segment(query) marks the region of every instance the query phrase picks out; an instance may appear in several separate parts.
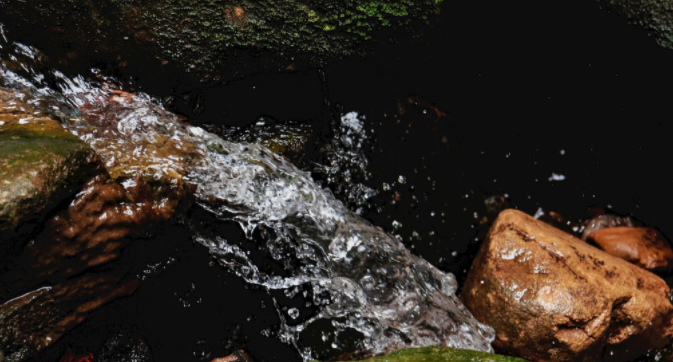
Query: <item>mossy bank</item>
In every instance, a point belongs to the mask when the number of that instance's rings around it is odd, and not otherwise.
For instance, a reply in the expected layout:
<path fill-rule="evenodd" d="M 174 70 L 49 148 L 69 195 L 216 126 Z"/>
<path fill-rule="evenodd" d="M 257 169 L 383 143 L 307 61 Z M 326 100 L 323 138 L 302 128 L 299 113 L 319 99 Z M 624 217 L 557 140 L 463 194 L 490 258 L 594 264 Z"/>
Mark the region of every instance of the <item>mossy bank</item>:
<path fill-rule="evenodd" d="M 38 0 L 26 0 L 26 2 L 0 2 L 0 21 L 20 34 L 20 38 L 28 37 L 39 43 L 41 37 L 48 38 L 60 52 L 57 61 L 66 63 L 74 61 L 84 53 L 116 54 L 117 63 L 122 66 L 135 59 L 152 60 L 160 67 L 168 68 L 174 64 L 181 70 L 197 74 L 204 79 L 229 78 L 237 72 L 246 73 L 242 68 L 269 69 L 291 69 L 302 64 L 314 65 L 329 58 L 366 53 L 368 48 L 382 40 L 387 41 L 393 32 L 425 22 L 434 14 L 438 13 L 440 0 L 288 0 L 284 1 L 214 0 L 62 0 L 58 1 Z"/>

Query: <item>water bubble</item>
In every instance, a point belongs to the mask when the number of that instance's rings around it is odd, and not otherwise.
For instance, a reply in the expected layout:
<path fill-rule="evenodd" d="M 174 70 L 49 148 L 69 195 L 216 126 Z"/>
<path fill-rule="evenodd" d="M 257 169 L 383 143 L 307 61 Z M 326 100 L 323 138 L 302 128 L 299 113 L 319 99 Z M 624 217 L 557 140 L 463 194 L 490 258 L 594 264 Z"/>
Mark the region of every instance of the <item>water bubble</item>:
<path fill-rule="evenodd" d="M 290 308 L 288 311 L 288 315 L 293 319 L 295 319 L 299 317 L 299 310 L 296 308 Z"/>
<path fill-rule="evenodd" d="M 398 222 L 400 221 L 394 220 L 392 223 L 393 228 L 397 229 L 402 227 L 402 223 Z"/>
<path fill-rule="evenodd" d="M 401 184 L 406 184 L 406 180 L 407 181 L 405 176 L 400 175 L 398 178 L 398 182 Z"/>

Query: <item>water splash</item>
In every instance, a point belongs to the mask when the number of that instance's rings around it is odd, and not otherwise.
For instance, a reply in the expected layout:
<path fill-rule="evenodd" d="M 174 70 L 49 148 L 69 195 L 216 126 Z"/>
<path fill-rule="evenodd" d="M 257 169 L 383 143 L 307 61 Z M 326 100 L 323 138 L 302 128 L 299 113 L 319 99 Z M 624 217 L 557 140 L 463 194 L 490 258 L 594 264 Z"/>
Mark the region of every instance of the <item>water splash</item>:
<path fill-rule="evenodd" d="M 9 60 L 0 62 L 0 86 L 28 89 L 36 109 L 51 114 L 62 122 L 63 126 L 89 144 L 102 156 L 111 175 L 126 182 L 136 176 L 166 180 L 177 180 L 196 186 L 197 206 L 222 221 L 238 223 L 248 239 L 259 243 L 267 258 L 286 266 L 282 271 L 266 267 L 265 262 L 253 258 L 238 244 L 227 240 L 228 235 L 197 233 L 194 240 L 207 247 L 220 264 L 249 282 L 293 295 L 301 288 L 309 291 L 317 311 L 304 319 L 302 310 L 276 303 L 281 321 L 280 338 L 294 345 L 305 360 L 316 359 L 315 352 L 300 342 L 300 333 L 326 320 L 340 332 L 352 329 L 362 335 L 355 344 L 356 353 L 378 354 L 401 348 L 438 345 L 492 352 L 493 329 L 477 322 L 455 295 L 457 285 L 454 276 L 442 272 L 424 260 L 411 254 L 398 240 L 354 214 L 331 194 L 320 187 L 307 174 L 261 145 L 228 142 L 202 129 L 185 124 L 147 95 L 120 92 L 112 80 L 103 79 L 97 85 L 80 78 L 71 79 L 58 72 L 35 72 L 28 61 L 20 62 L 19 56 L 38 62 L 40 54 L 32 48 L 2 43 L 4 51 L 10 50 Z M 357 132 L 356 116 L 345 119 L 344 125 Z M 347 132 L 342 142 L 354 142 Z M 340 348 L 336 335 L 332 347 Z"/>

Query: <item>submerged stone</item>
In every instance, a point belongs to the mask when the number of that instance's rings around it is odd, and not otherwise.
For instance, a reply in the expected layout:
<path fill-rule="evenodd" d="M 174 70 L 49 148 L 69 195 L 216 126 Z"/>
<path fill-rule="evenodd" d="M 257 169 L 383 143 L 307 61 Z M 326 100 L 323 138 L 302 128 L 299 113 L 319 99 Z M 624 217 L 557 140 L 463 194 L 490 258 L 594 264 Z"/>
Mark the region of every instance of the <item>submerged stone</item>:
<path fill-rule="evenodd" d="M 629 361 L 670 343 L 673 332 L 672 324 L 673 308 L 669 300 L 670 290 L 664 281 L 655 275 L 621 259 L 610 255 L 574 237 L 516 210 L 504 210 L 497 218 L 473 263 L 460 298 L 479 321 L 493 327 L 496 332 L 495 349 L 536 361 Z"/>
<path fill-rule="evenodd" d="M 192 148 L 175 134 L 165 136 L 172 124 L 166 123 L 155 132 L 146 134 L 147 138 L 128 142 L 137 136 L 137 121 L 158 122 L 162 115 L 159 108 L 137 107 L 133 95 L 120 92 L 91 92 L 85 98 L 89 103 L 77 99 L 79 110 L 61 124 L 49 118 L 35 118 L 33 109 L 20 116 L 3 116 L 0 126 L 0 155 L 6 155 L 4 167 L 8 181 L 22 178 L 25 174 L 42 181 L 35 186 L 46 185 L 44 194 L 56 188 L 54 182 L 77 181 L 74 200 L 62 208 L 52 210 L 52 216 L 42 223 L 43 228 L 32 237 L 31 242 L 20 246 L 8 270 L 0 275 L 0 336 L 0 348 L 7 362 L 24 361 L 55 342 L 65 333 L 84 321 L 88 314 L 111 300 L 134 292 L 148 273 L 140 261 L 121 251 L 132 246 L 136 251 L 154 247 L 138 240 L 149 236 L 173 217 L 182 205 L 188 206 L 193 187 L 184 182 L 188 161 L 192 155 Z M 23 95 L 34 103 L 54 101 L 43 97 L 32 97 L 27 92 Z M 45 202 L 31 206 L 41 212 L 45 207 Z M 150 268 L 150 274 L 159 273 L 163 268 Z M 88 141 L 91 147 L 77 138 L 74 133 Z M 80 172 L 82 168 L 92 172 Z"/>
<path fill-rule="evenodd" d="M 435 346 L 435 347 L 414 348 L 399 351 L 383 356 L 368 359 L 361 362 L 525 362 L 525 360 L 518 358 L 476 351 Z"/>
<path fill-rule="evenodd" d="M 45 116 L 24 101 L 26 93 L 0 88 L 0 245 L 10 240 L 17 242 L 43 220 L 46 214 L 62 201 L 73 195 L 81 185 L 81 181 L 100 171 L 100 159 L 90 147 L 62 127 L 57 121 Z M 0 254 L 4 254 L 3 247 L 0 246 Z"/>
<path fill-rule="evenodd" d="M 53 287 L 41 288 L 6 302 L 0 306 L 0 350 L 5 356 L 5 362 L 17 362 L 24 361 L 56 341 L 65 333 L 84 320 L 89 313 L 111 300 L 121 296 L 130 294 L 141 284 L 139 279 L 120 276 L 106 275 L 87 275 Z"/>

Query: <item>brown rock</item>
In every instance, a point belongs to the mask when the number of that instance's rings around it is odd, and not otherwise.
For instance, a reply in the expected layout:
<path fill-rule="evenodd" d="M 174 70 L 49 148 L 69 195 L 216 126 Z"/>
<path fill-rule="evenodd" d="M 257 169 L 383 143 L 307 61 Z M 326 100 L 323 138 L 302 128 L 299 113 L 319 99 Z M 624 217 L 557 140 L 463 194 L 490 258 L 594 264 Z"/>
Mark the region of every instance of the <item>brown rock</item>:
<path fill-rule="evenodd" d="M 493 346 L 502 351 L 535 361 L 627 361 L 644 354 L 650 349 L 662 347 L 671 341 L 673 308 L 668 299 L 670 292 L 665 282 L 658 277 L 621 259 L 612 256 L 570 235 L 518 211 L 505 209 L 496 219 L 473 264 L 461 296 L 463 302 L 478 320 L 494 328 L 497 334 Z"/>
<path fill-rule="evenodd" d="M 648 270 L 669 270 L 673 265 L 673 251 L 669 244 L 661 234 L 654 229 L 645 227 L 613 227 L 599 230 L 594 232 L 589 235 L 588 240 L 593 241 L 603 250 L 609 254 L 628 261 Z"/>
<path fill-rule="evenodd" d="M 631 218 L 627 216 L 623 217 L 617 215 L 611 214 L 600 214 L 592 219 L 588 220 L 582 233 L 582 240 L 587 240 L 590 235 L 595 232 L 602 229 L 620 226 L 629 227 L 634 227 L 636 226 Z"/>
<path fill-rule="evenodd" d="M 239 350 L 228 356 L 214 359 L 210 362 L 253 362 L 252 358 L 244 351 L 243 350 Z"/>
<path fill-rule="evenodd" d="M 39 351 L 49 346 L 57 340 L 65 333 L 83 321 L 90 312 L 113 299 L 133 293 L 140 284 L 140 280 L 132 277 L 125 278 L 109 276 L 88 275 L 53 287 L 43 288 L 31 292 L 0 305 L 0 350 L 4 354 L 7 361 L 22 361 Z"/>

